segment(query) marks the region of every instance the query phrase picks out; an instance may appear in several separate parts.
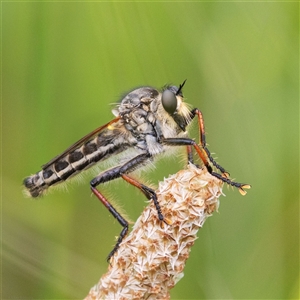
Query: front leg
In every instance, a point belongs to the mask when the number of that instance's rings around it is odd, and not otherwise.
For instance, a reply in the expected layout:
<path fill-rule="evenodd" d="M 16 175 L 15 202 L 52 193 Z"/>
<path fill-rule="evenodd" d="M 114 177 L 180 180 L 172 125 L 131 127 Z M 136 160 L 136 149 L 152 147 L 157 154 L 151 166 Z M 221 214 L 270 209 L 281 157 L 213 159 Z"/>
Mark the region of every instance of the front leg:
<path fill-rule="evenodd" d="M 209 173 L 214 176 L 226 183 L 237 188 L 242 195 L 246 195 L 245 187 L 246 189 L 250 188 L 250 185 L 236 182 L 233 181 L 227 177 L 225 177 L 215 172 L 213 172 L 213 170 L 209 163 L 210 160 L 205 148 L 199 145 L 193 140 L 189 138 L 167 138 L 163 140 L 164 144 L 172 146 L 183 146 L 194 147 L 194 148 L 199 156 L 203 162 Z M 225 170 L 222 168 L 217 168 L 220 170 Z"/>
<path fill-rule="evenodd" d="M 212 164 L 214 166 L 219 170 L 220 170 L 223 176 L 227 178 L 229 177 L 229 173 L 221 166 L 215 161 L 211 155 L 211 154 L 206 145 L 205 128 L 204 124 L 204 120 L 202 112 L 197 108 L 194 108 L 191 112 L 191 116 L 192 120 L 197 114 L 198 120 L 199 130 L 200 142 L 201 146 L 206 153 L 206 155 L 208 159 Z"/>

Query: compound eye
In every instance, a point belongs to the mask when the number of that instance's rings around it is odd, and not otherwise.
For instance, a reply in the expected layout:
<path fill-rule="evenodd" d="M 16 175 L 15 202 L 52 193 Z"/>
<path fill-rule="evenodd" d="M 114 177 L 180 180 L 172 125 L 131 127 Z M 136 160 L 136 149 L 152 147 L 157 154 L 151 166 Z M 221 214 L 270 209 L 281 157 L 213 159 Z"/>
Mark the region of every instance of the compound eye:
<path fill-rule="evenodd" d="M 169 90 L 165 90 L 162 94 L 162 104 L 165 110 L 171 115 L 176 111 L 177 107 L 177 99 L 175 94 Z"/>

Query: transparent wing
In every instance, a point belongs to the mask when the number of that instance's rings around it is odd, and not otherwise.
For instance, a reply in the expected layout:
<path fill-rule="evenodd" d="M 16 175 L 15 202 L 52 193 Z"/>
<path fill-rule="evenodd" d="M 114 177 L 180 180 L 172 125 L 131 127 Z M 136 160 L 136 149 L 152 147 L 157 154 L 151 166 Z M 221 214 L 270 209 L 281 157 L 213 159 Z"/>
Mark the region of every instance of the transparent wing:
<path fill-rule="evenodd" d="M 78 148 L 83 144 L 102 131 L 107 128 L 112 124 L 118 122 L 120 119 L 119 115 L 118 117 L 112 120 L 106 124 L 101 126 L 98 128 L 97 128 L 82 138 L 72 145 L 62 153 L 59 155 L 55 157 L 47 163 L 43 165 L 42 164 L 42 169 L 45 169 L 51 165 L 59 160 L 67 154 Z"/>

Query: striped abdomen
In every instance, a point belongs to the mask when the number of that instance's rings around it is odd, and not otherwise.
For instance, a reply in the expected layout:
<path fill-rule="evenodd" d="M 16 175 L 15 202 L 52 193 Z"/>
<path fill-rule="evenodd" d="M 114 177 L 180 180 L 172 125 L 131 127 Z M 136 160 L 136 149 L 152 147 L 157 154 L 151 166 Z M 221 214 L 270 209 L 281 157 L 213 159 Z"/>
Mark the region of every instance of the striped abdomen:
<path fill-rule="evenodd" d="M 97 162 L 104 160 L 110 157 L 112 153 L 116 154 L 127 149 L 129 145 L 129 137 L 123 134 L 121 130 L 117 129 L 111 130 L 105 129 L 92 139 L 84 143 L 77 148 L 56 159 L 45 165 L 41 171 L 24 179 L 24 184 L 30 197 L 38 197 L 51 186 L 60 182 L 68 179 L 83 170 L 91 167 Z M 131 147 L 132 145 L 132 139 L 131 141 Z"/>

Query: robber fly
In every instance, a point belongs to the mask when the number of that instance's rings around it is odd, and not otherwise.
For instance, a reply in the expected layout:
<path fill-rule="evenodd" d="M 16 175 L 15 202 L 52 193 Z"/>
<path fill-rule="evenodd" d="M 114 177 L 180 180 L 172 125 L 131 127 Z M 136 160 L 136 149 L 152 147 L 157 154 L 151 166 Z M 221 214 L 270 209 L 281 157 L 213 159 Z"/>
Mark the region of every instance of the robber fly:
<path fill-rule="evenodd" d="M 201 111 L 197 108 L 191 109 L 184 101 L 182 91 L 185 81 L 178 87 L 170 85 L 166 86 L 160 91 L 151 87 L 143 87 L 133 90 L 123 98 L 117 108 L 113 111 L 115 118 L 106 124 L 96 129 L 81 139 L 61 154 L 42 166 L 42 170 L 24 179 L 24 184 L 28 195 L 35 198 L 41 196 L 51 187 L 65 181 L 84 170 L 111 157 L 126 152 L 119 160 L 117 165 L 101 173 L 90 181 L 90 187 L 92 192 L 104 205 L 117 220 L 123 228 L 113 249 L 108 256 L 108 261 L 117 250 L 121 242 L 128 232 L 128 223 L 97 188 L 98 185 L 120 177 L 140 190 L 149 200 L 153 200 L 156 208 L 159 220 L 169 224 L 163 215 L 154 190 L 132 178 L 129 174 L 133 171 L 152 162 L 158 155 L 168 151 L 171 146 L 186 146 L 188 161 L 193 164 L 193 148 L 209 172 L 214 176 L 226 183 L 238 189 L 242 195 L 246 194 L 245 189 L 250 188 L 250 185 L 236 182 L 229 179 L 229 173 L 213 159 L 206 145 L 204 123 Z M 186 128 L 196 116 L 198 119 L 199 127 L 200 143 L 198 144 L 187 135 Z M 218 173 L 213 170 L 218 170 Z"/>

